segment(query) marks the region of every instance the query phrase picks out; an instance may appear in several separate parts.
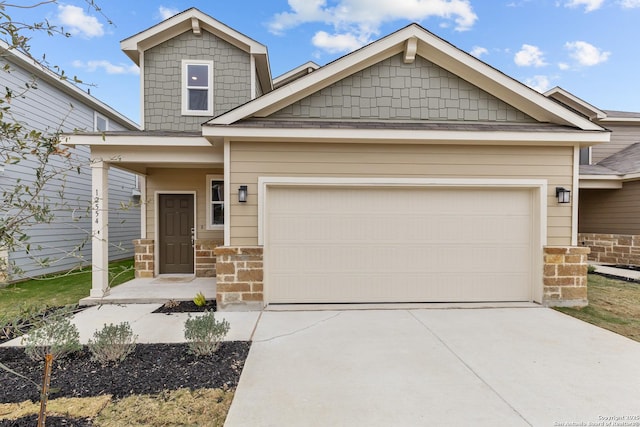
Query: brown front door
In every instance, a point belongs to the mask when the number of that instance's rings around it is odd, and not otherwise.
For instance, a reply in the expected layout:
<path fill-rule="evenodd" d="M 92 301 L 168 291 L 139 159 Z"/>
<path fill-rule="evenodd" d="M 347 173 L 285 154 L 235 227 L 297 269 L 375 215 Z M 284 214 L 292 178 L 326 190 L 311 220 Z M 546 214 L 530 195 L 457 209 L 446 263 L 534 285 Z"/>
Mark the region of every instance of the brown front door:
<path fill-rule="evenodd" d="M 160 260 L 159 269 L 159 274 L 194 273 L 193 229 L 194 225 L 194 196 L 190 194 L 161 194 L 159 198 L 159 256 Z"/>

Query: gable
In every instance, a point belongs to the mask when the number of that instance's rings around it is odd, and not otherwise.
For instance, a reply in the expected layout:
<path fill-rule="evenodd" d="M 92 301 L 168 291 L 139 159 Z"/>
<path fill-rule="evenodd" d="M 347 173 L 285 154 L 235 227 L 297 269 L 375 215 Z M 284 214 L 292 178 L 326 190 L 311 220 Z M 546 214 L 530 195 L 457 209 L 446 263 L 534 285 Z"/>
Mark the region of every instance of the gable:
<path fill-rule="evenodd" d="M 485 91 L 418 55 L 412 63 L 405 63 L 402 54 L 397 54 L 341 80 L 274 113 L 270 118 L 289 119 L 354 119 L 377 120 L 422 120 L 445 121 L 534 122 L 536 120 Z"/>
<path fill-rule="evenodd" d="M 144 106 L 145 130 L 156 130 L 196 131 L 200 129 L 200 125 L 206 118 L 199 116 L 181 116 L 182 60 L 213 60 L 213 114 L 222 114 L 250 100 L 252 85 L 251 60 L 249 54 L 226 41 L 204 30 L 199 35 L 194 35 L 191 31 L 187 31 L 151 48 L 144 53 L 144 66 L 142 71 L 144 80 Z"/>

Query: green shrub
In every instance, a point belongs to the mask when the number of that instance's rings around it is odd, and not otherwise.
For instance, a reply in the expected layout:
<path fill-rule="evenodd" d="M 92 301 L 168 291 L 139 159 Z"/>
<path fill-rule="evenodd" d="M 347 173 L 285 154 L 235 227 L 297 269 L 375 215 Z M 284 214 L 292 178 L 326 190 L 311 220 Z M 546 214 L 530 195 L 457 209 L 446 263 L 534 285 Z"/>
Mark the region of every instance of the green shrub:
<path fill-rule="evenodd" d="M 94 332 L 94 339 L 88 341 L 88 348 L 91 353 L 94 360 L 104 365 L 110 362 L 121 362 L 135 349 L 137 336 L 133 332 L 128 322 L 123 322 L 116 325 L 112 324 L 106 325 L 99 331 Z"/>
<path fill-rule="evenodd" d="M 71 323 L 70 319 L 66 317 L 61 318 L 59 317 L 46 320 L 44 325 L 30 332 L 23 340 L 25 347 L 25 352 L 28 357 L 34 361 L 44 360 L 45 354 L 52 354 L 55 359 L 61 358 L 82 348 L 79 341 L 79 333 L 77 327 Z"/>
<path fill-rule="evenodd" d="M 596 267 L 593 265 L 588 265 L 588 274 L 592 274 L 596 272 Z"/>
<path fill-rule="evenodd" d="M 201 292 L 200 292 L 193 298 L 193 302 L 199 307 L 204 307 L 206 304 L 206 299 L 203 293 Z"/>
<path fill-rule="evenodd" d="M 230 329 L 230 325 L 226 320 L 216 321 L 213 311 L 205 311 L 204 315 L 193 317 L 189 316 L 185 323 L 185 328 L 184 335 L 190 349 L 196 356 L 209 355 L 215 353 L 220 343 L 224 338 Z"/>

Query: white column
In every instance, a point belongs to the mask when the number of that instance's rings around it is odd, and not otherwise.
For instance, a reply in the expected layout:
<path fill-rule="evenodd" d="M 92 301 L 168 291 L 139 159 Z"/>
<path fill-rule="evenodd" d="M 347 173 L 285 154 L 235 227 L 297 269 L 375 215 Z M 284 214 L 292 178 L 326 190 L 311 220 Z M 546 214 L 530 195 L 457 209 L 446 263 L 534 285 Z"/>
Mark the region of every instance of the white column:
<path fill-rule="evenodd" d="M 100 298 L 109 294 L 108 256 L 108 177 L 109 165 L 101 160 L 94 160 L 91 165 L 92 171 L 92 287 L 90 293 L 90 297 Z"/>

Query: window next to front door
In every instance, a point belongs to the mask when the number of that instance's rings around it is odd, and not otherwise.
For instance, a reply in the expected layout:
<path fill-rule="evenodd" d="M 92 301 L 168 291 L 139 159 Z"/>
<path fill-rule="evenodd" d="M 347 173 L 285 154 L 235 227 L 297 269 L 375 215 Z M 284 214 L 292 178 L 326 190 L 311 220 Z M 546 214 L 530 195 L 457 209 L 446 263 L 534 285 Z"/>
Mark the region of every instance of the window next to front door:
<path fill-rule="evenodd" d="M 222 175 L 207 175 L 207 230 L 219 230 L 224 228 L 224 183 Z"/>
<path fill-rule="evenodd" d="M 213 61 L 191 60 L 182 60 L 182 115 L 208 116 L 213 115 Z"/>

